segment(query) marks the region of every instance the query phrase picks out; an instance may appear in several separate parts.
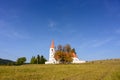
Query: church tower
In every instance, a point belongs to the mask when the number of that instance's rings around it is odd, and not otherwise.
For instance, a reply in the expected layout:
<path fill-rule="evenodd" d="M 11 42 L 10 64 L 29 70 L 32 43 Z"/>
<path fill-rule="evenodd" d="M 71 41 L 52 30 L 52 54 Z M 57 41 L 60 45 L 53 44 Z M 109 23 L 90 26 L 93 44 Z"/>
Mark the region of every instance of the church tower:
<path fill-rule="evenodd" d="M 49 59 L 46 63 L 45 61 L 45 64 L 55 64 L 56 62 L 55 57 L 54 59 L 55 51 L 54 40 L 52 40 L 52 41 L 49 52 Z"/>
<path fill-rule="evenodd" d="M 53 62 L 54 64 L 56 62 L 55 57 L 54 59 L 55 51 L 54 40 L 52 40 L 52 41 L 49 52 L 49 61 Z"/>

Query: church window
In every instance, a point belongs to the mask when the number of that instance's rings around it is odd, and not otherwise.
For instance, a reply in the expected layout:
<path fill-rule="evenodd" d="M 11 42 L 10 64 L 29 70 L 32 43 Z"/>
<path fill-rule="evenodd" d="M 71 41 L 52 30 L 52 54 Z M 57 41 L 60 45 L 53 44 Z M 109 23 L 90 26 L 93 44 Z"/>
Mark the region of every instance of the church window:
<path fill-rule="evenodd" d="M 50 50 L 53 51 L 53 49 Z"/>

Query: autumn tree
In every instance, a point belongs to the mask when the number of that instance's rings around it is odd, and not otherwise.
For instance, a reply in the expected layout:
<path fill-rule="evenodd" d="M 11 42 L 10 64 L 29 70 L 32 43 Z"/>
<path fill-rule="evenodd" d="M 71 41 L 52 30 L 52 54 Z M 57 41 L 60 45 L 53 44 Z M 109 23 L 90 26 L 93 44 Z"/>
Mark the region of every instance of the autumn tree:
<path fill-rule="evenodd" d="M 65 51 L 63 52 L 70 53 L 71 49 L 71 47 L 68 43 L 67 45 L 65 45 L 63 49 Z"/>
<path fill-rule="evenodd" d="M 62 51 L 63 49 L 62 45 L 58 45 L 57 48 L 58 51 Z"/>
<path fill-rule="evenodd" d="M 60 45 L 59 44 L 55 53 L 55 59 L 59 62 L 64 64 L 69 63 L 73 62 L 72 61 L 72 51 L 73 53 L 71 46 L 68 44 L 64 46 Z"/>

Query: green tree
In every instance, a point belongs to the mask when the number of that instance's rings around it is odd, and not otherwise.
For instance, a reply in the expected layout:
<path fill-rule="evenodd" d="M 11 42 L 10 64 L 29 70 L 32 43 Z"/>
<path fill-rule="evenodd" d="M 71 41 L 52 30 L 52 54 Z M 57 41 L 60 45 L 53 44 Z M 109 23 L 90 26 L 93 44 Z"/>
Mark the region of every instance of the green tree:
<path fill-rule="evenodd" d="M 45 64 L 45 61 L 48 61 L 44 58 L 43 54 L 40 59 L 40 64 Z"/>
<path fill-rule="evenodd" d="M 22 57 L 18 58 L 16 63 L 17 65 L 21 65 L 25 63 L 26 59 L 26 57 Z"/>
<path fill-rule="evenodd" d="M 38 54 L 37 56 L 37 64 L 40 64 L 41 60 L 41 58 Z"/>
<path fill-rule="evenodd" d="M 36 56 L 38 57 L 33 56 L 31 59 L 30 63 L 33 64 L 45 64 L 46 59 L 45 59 L 43 55 L 42 56 L 38 55 Z"/>
<path fill-rule="evenodd" d="M 32 64 L 36 64 L 37 62 L 37 60 L 34 55 L 31 59 L 30 63 Z"/>

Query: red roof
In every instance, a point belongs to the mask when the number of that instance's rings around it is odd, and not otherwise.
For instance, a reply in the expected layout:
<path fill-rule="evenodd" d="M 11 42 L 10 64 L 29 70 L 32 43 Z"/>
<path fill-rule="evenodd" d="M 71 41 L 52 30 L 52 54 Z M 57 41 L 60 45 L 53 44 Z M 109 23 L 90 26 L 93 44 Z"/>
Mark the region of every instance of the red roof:
<path fill-rule="evenodd" d="M 76 57 L 78 56 L 74 53 L 72 53 L 72 57 Z"/>
<path fill-rule="evenodd" d="M 54 41 L 53 39 L 50 47 L 50 48 L 54 48 Z"/>

